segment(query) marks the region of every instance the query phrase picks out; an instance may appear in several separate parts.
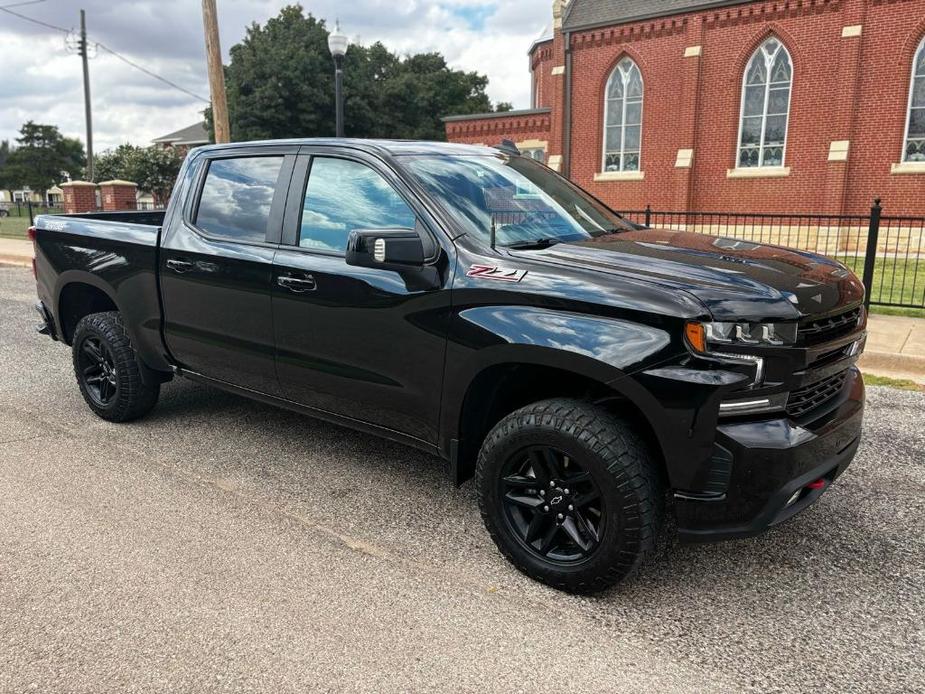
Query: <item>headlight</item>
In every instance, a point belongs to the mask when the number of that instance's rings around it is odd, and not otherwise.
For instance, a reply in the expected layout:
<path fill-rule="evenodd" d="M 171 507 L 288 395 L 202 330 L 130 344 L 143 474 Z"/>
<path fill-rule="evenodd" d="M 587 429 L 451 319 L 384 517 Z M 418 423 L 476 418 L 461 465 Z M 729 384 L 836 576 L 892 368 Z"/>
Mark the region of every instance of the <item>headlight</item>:
<path fill-rule="evenodd" d="M 779 346 L 795 344 L 797 336 L 797 323 L 692 322 L 686 324 L 685 333 L 689 344 L 694 351 L 703 354 L 712 354 L 716 352 L 716 347 L 743 346 Z"/>
<path fill-rule="evenodd" d="M 690 349 L 705 358 L 726 363 L 748 364 L 754 366 L 754 374 L 752 386 L 759 386 L 764 380 L 764 359 L 759 356 L 736 352 L 726 352 L 723 348 L 736 347 L 761 347 L 791 345 L 797 341 L 797 323 L 704 322 L 692 321 L 685 325 L 685 336 Z"/>

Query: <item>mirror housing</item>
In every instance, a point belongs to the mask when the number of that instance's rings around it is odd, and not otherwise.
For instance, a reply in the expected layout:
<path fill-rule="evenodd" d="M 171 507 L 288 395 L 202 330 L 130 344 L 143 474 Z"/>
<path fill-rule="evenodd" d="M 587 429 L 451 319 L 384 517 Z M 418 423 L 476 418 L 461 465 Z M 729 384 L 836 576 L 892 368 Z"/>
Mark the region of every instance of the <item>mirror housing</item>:
<path fill-rule="evenodd" d="M 419 233 L 413 229 L 401 228 L 391 229 L 357 229 L 349 234 L 346 251 L 346 264 L 353 266 L 398 270 L 403 270 L 424 267 L 426 260 L 425 245 Z"/>

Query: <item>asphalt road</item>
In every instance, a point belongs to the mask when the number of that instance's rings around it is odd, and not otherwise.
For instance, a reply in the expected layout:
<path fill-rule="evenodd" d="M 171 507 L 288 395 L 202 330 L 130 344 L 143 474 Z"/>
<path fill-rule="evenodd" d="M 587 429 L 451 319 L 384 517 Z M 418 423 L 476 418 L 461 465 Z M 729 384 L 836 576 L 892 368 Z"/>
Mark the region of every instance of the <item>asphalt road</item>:
<path fill-rule="evenodd" d="M 154 414 L 131 425 L 112 425 L 93 417 L 78 395 L 67 349 L 33 333 L 34 287 L 28 270 L 0 266 L 0 692 L 214 691 L 572 691 L 576 692 L 923 691 L 925 677 L 925 394 L 871 388 L 865 441 L 855 463 L 814 508 L 762 538 L 711 546 L 683 547 L 668 537 L 653 562 L 635 579 L 593 599 L 566 596 L 529 581 L 504 562 L 482 528 L 471 484 L 457 491 L 446 480 L 439 461 L 403 447 L 181 381 L 166 385 Z"/>

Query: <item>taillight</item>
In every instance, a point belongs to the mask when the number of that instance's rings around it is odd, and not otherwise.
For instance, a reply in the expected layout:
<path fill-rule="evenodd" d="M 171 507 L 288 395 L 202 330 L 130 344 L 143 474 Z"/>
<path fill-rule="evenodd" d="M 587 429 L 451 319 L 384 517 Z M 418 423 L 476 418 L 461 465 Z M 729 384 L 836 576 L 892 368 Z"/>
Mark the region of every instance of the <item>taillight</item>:
<path fill-rule="evenodd" d="M 37 255 L 36 248 L 36 238 L 37 228 L 34 226 L 30 226 L 27 231 L 27 235 L 29 239 L 33 245 L 33 252 L 32 265 L 33 275 L 37 280 L 36 255 Z"/>

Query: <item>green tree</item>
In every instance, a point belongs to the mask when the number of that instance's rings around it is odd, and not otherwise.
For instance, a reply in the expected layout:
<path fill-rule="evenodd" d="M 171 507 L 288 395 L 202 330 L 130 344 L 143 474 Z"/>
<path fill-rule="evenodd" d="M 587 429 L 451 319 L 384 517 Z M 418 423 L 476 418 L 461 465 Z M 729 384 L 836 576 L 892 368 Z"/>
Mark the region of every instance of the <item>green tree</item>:
<path fill-rule="evenodd" d="M 0 189 L 8 190 L 11 184 L 6 166 L 11 150 L 10 144 L 8 140 L 2 140 L 0 143 Z M 12 192 L 10 192 L 10 199 L 12 199 Z"/>
<path fill-rule="evenodd" d="M 8 156 L 5 167 L 5 177 L 7 185 L 16 187 L 27 186 L 33 191 L 42 193 L 65 177 L 78 178 L 82 175 L 86 162 L 83 144 L 78 140 L 62 136 L 56 126 L 40 124 L 29 121 L 22 126 L 16 147 Z"/>
<path fill-rule="evenodd" d="M 113 149 L 107 150 L 94 157 L 94 174 L 95 182 L 120 179 L 134 182 L 137 175 L 136 159 L 141 148 L 130 144 L 123 144 Z"/>
<path fill-rule="evenodd" d="M 166 206 L 171 194 L 184 158 L 173 148 L 165 148 L 152 146 L 142 149 L 137 162 L 136 178 L 134 180 L 142 191 L 146 191 L 152 194 L 156 206 Z"/>
<path fill-rule="evenodd" d="M 136 183 L 140 190 L 151 193 L 155 200 L 155 205 L 160 206 L 166 205 L 177 177 L 183 158 L 175 149 L 153 146 L 144 148 L 128 144 L 123 144 L 114 149 L 103 152 L 95 160 L 95 175 L 97 182 L 116 179 L 126 180 Z"/>
<path fill-rule="evenodd" d="M 301 5 L 288 6 L 262 26 L 255 23 L 248 28 L 245 38 L 230 49 L 231 61 L 225 70 L 232 139 L 238 141 L 292 137 L 332 136 L 334 129 L 333 63 L 327 45 L 328 31 L 324 23 L 305 13 Z M 348 136 L 428 139 L 445 140 L 442 116 L 492 111 L 492 104 L 485 91 L 488 79 L 477 73 L 451 69 L 439 52 L 399 57 L 378 42 L 368 46 L 350 45 L 344 62 L 345 132 Z M 206 119 L 212 131 L 211 110 L 206 111 Z"/>

